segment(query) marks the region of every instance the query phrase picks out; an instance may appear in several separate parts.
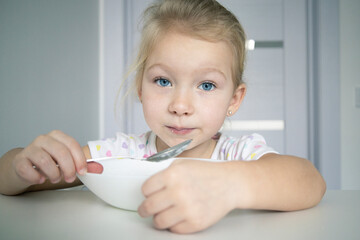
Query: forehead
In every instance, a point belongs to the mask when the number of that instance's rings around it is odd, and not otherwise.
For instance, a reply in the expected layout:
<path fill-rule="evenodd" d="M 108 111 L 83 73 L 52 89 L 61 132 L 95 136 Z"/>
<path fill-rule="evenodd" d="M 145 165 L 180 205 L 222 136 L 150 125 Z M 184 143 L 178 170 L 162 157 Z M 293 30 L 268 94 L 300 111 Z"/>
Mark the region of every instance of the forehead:
<path fill-rule="evenodd" d="M 212 42 L 197 38 L 177 32 L 169 32 L 159 37 L 146 61 L 146 68 L 147 68 L 155 64 L 165 64 L 177 70 L 195 71 L 199 69 L 206 68 L 217 69 L 224 73 L 227 77 L 231 78 L 231 70 L 233 55 L 230 48 L 227 43 L 223 42 L 224 41 Z"/>

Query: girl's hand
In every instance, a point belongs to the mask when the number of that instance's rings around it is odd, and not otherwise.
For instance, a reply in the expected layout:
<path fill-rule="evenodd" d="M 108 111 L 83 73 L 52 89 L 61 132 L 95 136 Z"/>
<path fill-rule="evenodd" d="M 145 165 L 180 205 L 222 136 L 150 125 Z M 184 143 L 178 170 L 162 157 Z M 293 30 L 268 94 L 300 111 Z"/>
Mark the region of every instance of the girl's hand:
<path fill-rule="evenodd" d="M 12 162 L 13 169 L 19 178 L 29 185 L 40 184 L 44 183 L 46 179 L 49 179 L 51 183 L 59 183 L 63 176 L 67 183 L 73 182 L 76 178 L 76 171 L 80 174 L 85 174 L 87 167 L 86 158 L 80 145 L 76 140 L 60 131 L 56 130 L 44 135 L 38 137 L 28 146 L 17 154 Z"/>
<path fill-rule="evenodd" d="M 189 233 L 202 230 L 210 226 L 218 221 L 230 211 L 236 207 L 237 201 L 237 194 L 235 189 L 239 190 L 237 174 L 229 174 L 233 170 L 230 165 L 226 163 L 218 163 L 190 160 L 176 160 L 170 167 L 159 173 L 149 178 L 144 184 L 142 188 L 143 193 L 146 198 L 137 211 L 143 217 L 154 216 L 153 221 L 156 228 L 161 229 L 169 229 L 174 232 L 181 233 Z"/>

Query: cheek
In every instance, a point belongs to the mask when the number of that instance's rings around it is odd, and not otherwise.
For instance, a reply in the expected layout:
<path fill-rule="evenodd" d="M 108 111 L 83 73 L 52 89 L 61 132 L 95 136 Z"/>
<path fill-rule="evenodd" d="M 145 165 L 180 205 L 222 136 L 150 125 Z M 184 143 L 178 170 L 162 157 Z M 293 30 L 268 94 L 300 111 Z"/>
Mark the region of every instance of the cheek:
<path fill-rule="evenodd" d="M 152 94 L 150 95 L 144 94 L 142 97 L 142 106 L 145 119 L 147 122 L 153 120 L 151 119 L 156 119 L 159 115 L 160 117 L 160 112 L 163 112 L 164 110 L 164 101 L 159 98 L 156 94 Z"/>
<path fill-rule="evenodd" d="M 226 117 L 227 107 L 228 105 L 224 102 L 218 101 L 214 101 L 199 109 L 201 112 L 200 116 L 201 116 L 204 123 L 209 127 L 220 129 Z"/>

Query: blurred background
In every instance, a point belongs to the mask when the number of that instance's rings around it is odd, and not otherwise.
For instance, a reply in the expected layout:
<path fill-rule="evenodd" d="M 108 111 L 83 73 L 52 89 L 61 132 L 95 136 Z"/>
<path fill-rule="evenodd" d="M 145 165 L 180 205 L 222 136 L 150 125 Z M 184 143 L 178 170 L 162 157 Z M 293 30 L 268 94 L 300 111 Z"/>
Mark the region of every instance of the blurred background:
<path fill-rule="evenodd" d="M 248 93 L 240 110 L 224 124 L 224 132 L 236 136 L 256 132 L 265 136 L 267 143 L 281 153 L 304 157 L 312 161 L 325 178 L 329 189 L 360 189 L 360 47 L 358 43 L 360 38 L 360 0 L 221 0 L 222 4 L 233 12 L 244 26 L 248 39 L 248 58 L 244 77 L 248 87 Z M 77 139 L 82 146 L 88 141 L 114 136 L 117 131 L 129 133 L 141 133 L 148 130 L 142 115 L 141 105 L 133 94 L 128 95 L 128 101 L 121 101 L 116 98 L 120 86 L 136 54 L 139 37 L 139 25 L 141 13 L 152 0 L 0 0 L 0 156 L 12 148 L 26 146 L 37 136 L 55 129 L 61 130 Z"/>

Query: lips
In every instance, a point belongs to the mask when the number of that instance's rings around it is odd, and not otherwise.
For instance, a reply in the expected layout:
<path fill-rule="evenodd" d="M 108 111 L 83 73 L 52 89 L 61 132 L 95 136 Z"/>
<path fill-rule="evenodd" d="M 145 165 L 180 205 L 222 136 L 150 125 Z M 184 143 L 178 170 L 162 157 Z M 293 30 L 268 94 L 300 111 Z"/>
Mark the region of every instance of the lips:
<path fill-rule="evenodd" d="M 190 133 L 196 128 L 189 128 L 179 127 L 167 126 L 168 129 L 173 133 L 179 135 L 185 135 Z"/>

